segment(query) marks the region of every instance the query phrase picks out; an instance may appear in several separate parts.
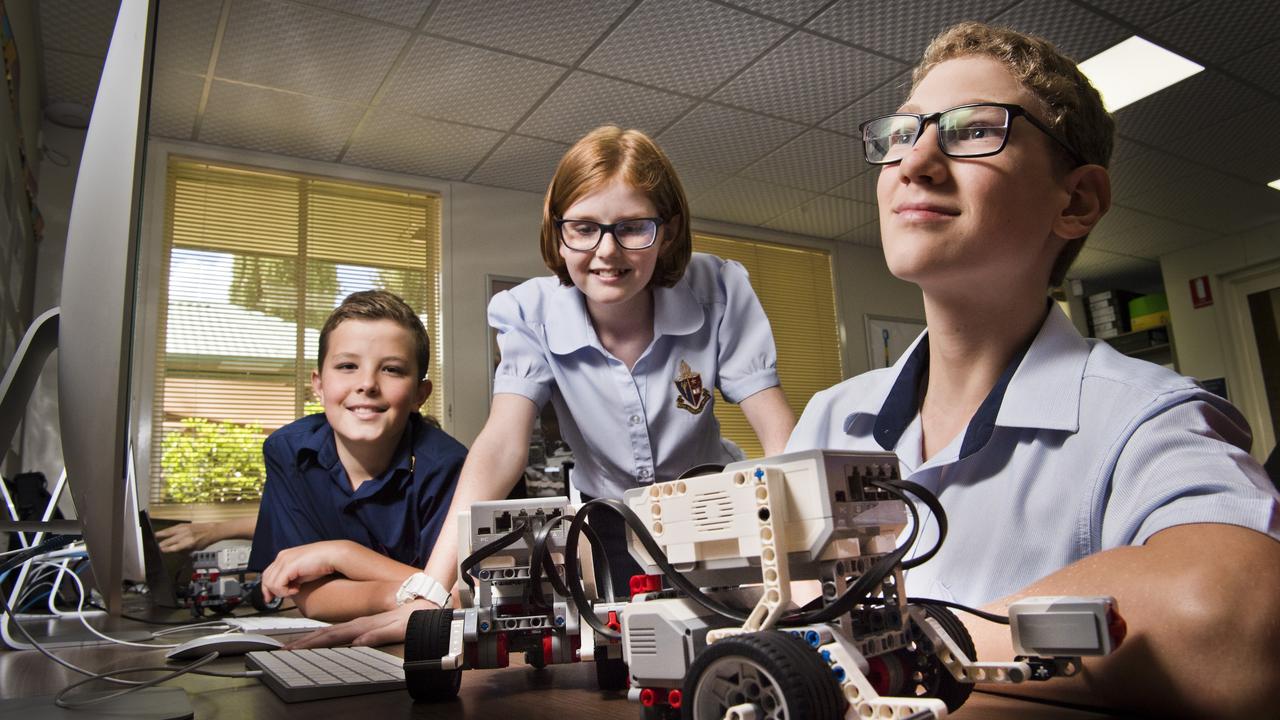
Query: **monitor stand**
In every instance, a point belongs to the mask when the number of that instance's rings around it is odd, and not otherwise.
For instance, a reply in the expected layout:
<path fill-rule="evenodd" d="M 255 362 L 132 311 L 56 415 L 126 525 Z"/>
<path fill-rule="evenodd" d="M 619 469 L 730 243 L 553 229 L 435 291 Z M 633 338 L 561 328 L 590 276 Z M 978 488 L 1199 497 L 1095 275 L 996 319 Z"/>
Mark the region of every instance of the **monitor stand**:
<path fill-rule="evenodd" d="M 87 717 L 100 718 L 118 718 L 122 720 L 184 720 L 194 717 L 194 712 L 186 692 L 180 688 L 147 688 L 95 705 L 73 709 L 60 708 L 54 704 L 54 696 L 46 696 L 0 700 L 0 716 L 18 718 L 25 720 L 83 720 Z M 71 695 L 74 701 L 78 702 L 109 694 L 113 691 Z"/>

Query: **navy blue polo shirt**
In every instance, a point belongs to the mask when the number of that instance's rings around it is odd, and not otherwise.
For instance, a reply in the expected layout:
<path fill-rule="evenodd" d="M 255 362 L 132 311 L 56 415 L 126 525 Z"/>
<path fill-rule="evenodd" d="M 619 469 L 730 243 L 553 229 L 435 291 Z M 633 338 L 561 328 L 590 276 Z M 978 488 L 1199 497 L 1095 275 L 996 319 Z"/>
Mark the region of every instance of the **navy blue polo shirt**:
<path fill-rule="evenodd" d="M 338 456 L 332 428 L 322 413 L 304 417 L 271 433 L 263 447 L 267 475 L 253 540 L 249 569 L 259 571 L 265 569 L 282 549 L 325 540 L 351 540 L 401 562 L 417 567 L 424 567 L 446 517 L 467 449 L 445 432 L 426 423 L 419 414 L 413 412 L 387 471 L 354 489 Z"/>

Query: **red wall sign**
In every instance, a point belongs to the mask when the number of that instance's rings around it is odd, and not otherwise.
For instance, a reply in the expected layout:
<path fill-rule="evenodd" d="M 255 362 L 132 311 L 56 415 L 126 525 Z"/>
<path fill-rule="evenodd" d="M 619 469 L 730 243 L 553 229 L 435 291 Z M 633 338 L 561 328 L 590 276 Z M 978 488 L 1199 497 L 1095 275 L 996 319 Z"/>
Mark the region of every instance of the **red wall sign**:
<path fill-rule="evenodd" d="M 1193 308 L 1201 308 L 1211 306 L 1213 302 L 1208 275 L 1194 278 L 1189 281 Z"/>

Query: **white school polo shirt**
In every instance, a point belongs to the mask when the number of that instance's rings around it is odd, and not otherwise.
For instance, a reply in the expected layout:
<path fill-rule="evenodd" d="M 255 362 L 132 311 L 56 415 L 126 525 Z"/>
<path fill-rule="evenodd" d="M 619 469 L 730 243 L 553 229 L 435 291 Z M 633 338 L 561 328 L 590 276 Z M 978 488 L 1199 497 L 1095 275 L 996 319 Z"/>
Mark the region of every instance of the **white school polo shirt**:
<path fill-rule="evenodd" d="M 557 277 L 535 278 L 492 298 L 488 309 L 489 324 L 497 330 L 501 361 L 495 373 L 494 392 L 526 396 L 540 408 L 549 400 L 553 403 L 563 437 L 575 453 L 572 481 L 580 491 L 593 496 L 619 498 L 624 490 L 643 484 L 674 479 L 694 465 L 733 461 L 721 442 L 719 425 L 714 416 L 712 388 L 718 388 L 726 399 L 736 403 L 760 391 L 778 385 L 775 346 L 770 326 L 741 264 L 696 252 L 680 281 L 670 288 L 654 287 L 654 339 L 631 370 L 603 348 L 587 313 L 584 295 L 574 286 L 561 286 Z"/>
<path fill-rule="evenodd" d="M 1160 530 L 1186 523 L 1222 523 L 1242 526 L 1280 537 L 1280 508 L 1272 482 L 1247 451 L 1252 440 L 1246 421 L 1232 405 L 1166 368 L 1122 355 L 1103 342 L 1082 338 L 1057 306 L 1052 305 L 1038 334 L 1023 356 L 1014 359 L 961 435 L 927 462 L 923 461 L 917 391 L 929 364 L 927 330 L 893 367 L 862 374 L 814 396 L 789 440 L 788 451 L 816 448 L 893 451 L 899 456 L 902 476 L 935 492 L 947 514 L 949 531 L 939 555 L 907 573 L 908 593 L 978 606 L 1014 592 L 1087 555 L 1115 547 L 1141 544 Z M 921 554 L 935 543 L 939 526 L 919 502 L 924 530 L 911 555 Z"/>

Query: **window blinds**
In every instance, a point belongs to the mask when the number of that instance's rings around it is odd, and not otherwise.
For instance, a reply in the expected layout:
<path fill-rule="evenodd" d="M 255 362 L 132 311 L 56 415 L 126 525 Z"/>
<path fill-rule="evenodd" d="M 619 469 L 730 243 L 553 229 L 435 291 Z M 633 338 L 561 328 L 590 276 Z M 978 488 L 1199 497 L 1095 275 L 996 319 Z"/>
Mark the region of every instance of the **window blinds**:
<path fill-rule="evenodd" d="M 396 293 L 418 312 L 432 340 L 429 374 L 437 388 L 422 412 L 441 418 L 440 198 L 426 193 L 174 157 L 167 166 L 164 248 L 165 280 L 156 353 L 151 453 L 151 498 L 157 502 L 216 502 L 258 499 L 263 479 L 261 443 L 271 431 L 306 413 L 320 411 L 309 385 L 311 370 L 315 367 L 320 327 L 331 310 L 350 292 L 381 287 Z"/>
<path fill-rule="evenodd" d="M 838 383 L 842 377 L 830 255 L 827 251 L 720 237 L 694 233 L 693 249 L 740 262 L 748 271 L 752 285 L 770 322 L 777 348 L 777 366 L 782 388 L 797 418 L 812 394 Z M 717 390 L 715 410 L 724 436 L 739 445 L 750 458 L 761 457 L 764 451 L 739 406 L 726 403 Z"/>

